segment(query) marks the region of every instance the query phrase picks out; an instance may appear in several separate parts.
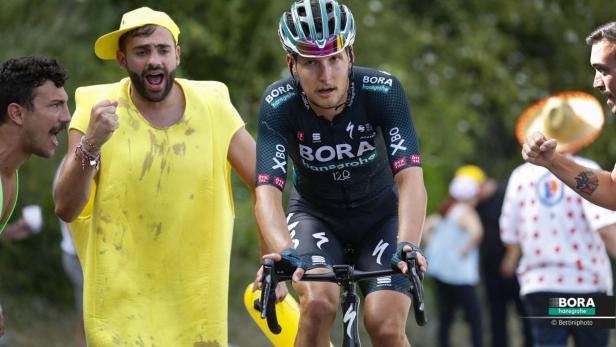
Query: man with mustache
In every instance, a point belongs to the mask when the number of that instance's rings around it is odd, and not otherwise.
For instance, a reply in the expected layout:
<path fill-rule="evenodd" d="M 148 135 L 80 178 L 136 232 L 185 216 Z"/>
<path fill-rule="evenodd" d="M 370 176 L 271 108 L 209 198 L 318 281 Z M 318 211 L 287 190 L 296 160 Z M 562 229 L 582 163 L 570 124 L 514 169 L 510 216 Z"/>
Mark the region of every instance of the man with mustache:
<path fill-rule="evenodd" d="M 0 224 L 1 234 L 10 218 L 16 203 L 19 183 L 18 174 L 19 167 L 33 154 L 46 158 L 53 156 L 58 145 L 58 134 L 65 129 L 71 119 L 67 104 L 68 97 L 63 85 L 67 79 L 65 71 L 58 65 L 57 60 L 44 57 L 24 57 L 8 60 L 0 65 Z M 0 336 L 4 335 L 4 319 L 0 307 Z"/>
<path fill-rule="evenodd" d="M 250 187 L 254 176 L 255 144 L 230 100 L 225 84 L 175 78 L 175 71 L 180 62 L 179 28 L 166 13 L 143 7 L 124 14 L 119 29 L 100 37 L 95 44 L 95 55 L 104 60 L 116 59 L 129 76 L 117 83 L 79 88 L 76 92 L 76 109 L 70 126 L 68 155 L 55 188 L 56 213 L 62 219 L 70 223 L 75 244 L 84 272 L 84 316 L 88 345 L 227 346 L 227 297 L 233 221 L 233 205 L 230 181 L 232 167 Z M 88 201 L 92 201 L 91 213 L 82 212 Z"/>
<path fill-rule="evenodd" d="M 355 22 L 349 8 L 332 0 L 302 0 L 292 4 L 290 11 L 283 14 L 279 22 L 278 32 L 292 77 L 274 83 L 265 91 L 261 105 L 257 151 L 256 202 L 255 211 L 265 249 L 276 252 L 266 256 L 285 263 L 295 270 L 294 280 L 299 280 L 304 272 L 328 272 L 333 264 L 354 263 L 359 270 L 380 270 L 395 267 L 406 272 L 406 265 L 401 259 L 403 250 L 416 252 L 421 271 L 425 272 L 427 264 L 418 247 L 426 208 L 426 196 L 417 137 L 402 85 L 395 77 L 387 73 L 368 68 L 353 66 L 354 54 Z M 374 346 L 409 346 L 405 333 L 405 325 L 411 303 L 408 280 L 397 275 L 359 282 L 365 298 L 365 325 Z M 295 346 L 329 346 L 329 336 L 339 302 L 339 288 L 336 284 L 317 282 L 296 282 L 294 286 L 300 297 L 300 317 Z M 282 206 L 282 192 L 286 184 L 288 156 L 293 160 L 293 185 L 286 217 Z"/>
<path fill-rule="evenodd" d="M 601 206 L 616 211 L 616 165 L 612 172 L 597 169 L 593 169 L 580 165 L 556 151 L 557 140 L 547 138 L 542 132 L 535 132 L 528 137 L 523 145 L 522 156 L 529 163 L 545 167 L 566 184 L 587 200 Z M 590 65 L 595 69 L 593 86 L 607 97 L 607 105 L 616 116 L 616 22 L 610 22 L 600 27 L 587 36 L 586 41 L 591 47 Z"/>

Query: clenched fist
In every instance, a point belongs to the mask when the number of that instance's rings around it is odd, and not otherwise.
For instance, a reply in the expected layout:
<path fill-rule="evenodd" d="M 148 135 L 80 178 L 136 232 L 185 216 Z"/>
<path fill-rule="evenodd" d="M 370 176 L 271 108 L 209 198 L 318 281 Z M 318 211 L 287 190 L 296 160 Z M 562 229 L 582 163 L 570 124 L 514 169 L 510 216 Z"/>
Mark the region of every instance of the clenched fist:
<path fill-rule="evenodd" d="M 527 141 L 523 144 L 522 157 L 529 163 L 545 167 L 550 165 L 554 156 L 557 144 L 556 139 L 548 139 L 541 133 L 536 131 L 525 140 Z"/>
<path fill-rule="evenodd" d="M 116 113 L 118 102 L 117 101 L 103 100 L 93 106 L 91 114 L 90 120 L 86 134 L 86 139 L 89 144 L 96 149 L 96 152 L 100 151 L 103 144 L 107 142 L 115 130 L 119 127 L 118 116 Z"/>

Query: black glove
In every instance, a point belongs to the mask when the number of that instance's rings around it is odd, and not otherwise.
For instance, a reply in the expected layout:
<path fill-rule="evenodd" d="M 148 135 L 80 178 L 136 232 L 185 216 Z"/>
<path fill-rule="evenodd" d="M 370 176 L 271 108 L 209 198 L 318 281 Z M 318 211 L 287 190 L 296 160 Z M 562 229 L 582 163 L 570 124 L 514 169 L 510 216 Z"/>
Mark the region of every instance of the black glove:
<path fill-rule="evenodd" d="M 305 268 L 302 260 L 294 248 L 287 248 L 280 253 L 282 259 L 278 262 L 276 262 L 276 267 L 277 271 L 280 271 L 285 274 L 290 275 L 294 273 L 297 268 Z"/>
<path fill-rule="evenodd" d="M 397 270 L 398 268 L 397 264 L 401 261 L 405 261 L 407 260 L 405 255 L 404 248 L 407 245 L 411 247 L 412 252 L 417 253 L 423 254 L 422 250 L 416 245 L 410 242 L 402 241 L 403 242 L 399 242 L 396 251 L 392 257 L 390 264 L 393 269 Z"/>

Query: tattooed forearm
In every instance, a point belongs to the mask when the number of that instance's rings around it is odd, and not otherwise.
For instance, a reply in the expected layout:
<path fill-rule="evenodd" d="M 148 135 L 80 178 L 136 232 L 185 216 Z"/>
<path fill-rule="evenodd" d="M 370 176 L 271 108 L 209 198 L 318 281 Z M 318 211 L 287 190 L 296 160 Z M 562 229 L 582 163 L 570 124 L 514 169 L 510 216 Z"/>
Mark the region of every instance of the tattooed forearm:
<path fill-rule="evenodd" d="M 599 185 L 599 181 L 597 176 L 591 171 L 583 171 L 578 174 L 575 178 L 576 184 L 576 189 L 580 192 L 585 194 L 590 195 L 597 189 Z"/>

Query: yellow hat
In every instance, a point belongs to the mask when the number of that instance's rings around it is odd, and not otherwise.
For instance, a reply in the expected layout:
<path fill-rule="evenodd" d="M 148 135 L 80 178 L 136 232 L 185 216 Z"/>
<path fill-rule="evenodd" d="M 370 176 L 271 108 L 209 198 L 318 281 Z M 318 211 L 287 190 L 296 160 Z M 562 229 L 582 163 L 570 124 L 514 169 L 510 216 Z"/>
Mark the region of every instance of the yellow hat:
<path fill-rule="evenodd" d="M 475 181 L 479 184 L 481 184 L 485 181 L 486 177 L 486 176 L 483 170 L 477 166 L 473 165 L 464 165 L 457 169 L 455 173 L 454 177 L 465 176 L 472 178 Z"/>
<path fill-rule="evenodd" d="M 111 60 L 115 59 L 118 48 L 118 40 L 123 34 L 134 29 L 147 25 L 157 25 L 165 28 L 171 32 L 177 45 L 180 32 L 179 28 L 175 23 L 165 12 L 155 11 L 147 7 L 142 7 L 128 12 L 123 15 L 123 16 L 118 30 L 108 33 L 98 38 L 95 43 L 95 54 L 100 58 L 106 60 Z"/>
<path fill-rule="evenodd" d="M 522 145 L 528 136 L 537 131 L 542 132 L 546 137 L 558 140 L 556 151 L 565 152 L 573 153 L 591 142 L 599 135 L 605 120 L 604 111 L 599 101 L 591 95 L 583 92 L 563 92 L 541 99 L 529 107 L 521 116 L 516 127 L 516 137 Z"/>

